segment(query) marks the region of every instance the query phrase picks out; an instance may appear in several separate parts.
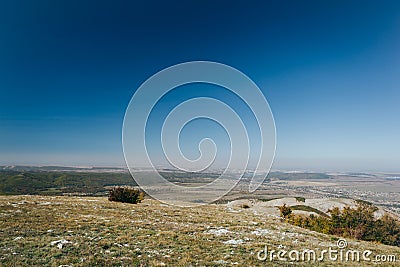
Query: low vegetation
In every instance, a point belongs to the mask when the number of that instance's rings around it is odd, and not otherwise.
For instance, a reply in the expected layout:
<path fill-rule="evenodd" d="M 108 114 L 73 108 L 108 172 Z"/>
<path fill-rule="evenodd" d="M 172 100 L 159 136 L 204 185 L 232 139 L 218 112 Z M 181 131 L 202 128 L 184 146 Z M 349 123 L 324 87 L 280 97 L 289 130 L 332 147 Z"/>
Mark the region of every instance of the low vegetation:
<path fill-rule="evenodd" d="M 141 202 L 144 198 L 144 192 L 143 192 L 137 188 L 126 186 L 113 186 L 109 191 L 109 193 L 108 200 L 111 201 L 136 204 Z"/>
<path fill-rule="evenodd" d="M 295 197 L 296 201 L 299 202 L 305 202 L 305 198 L 303 197 Z"/>
<path fill-rule="evenodd" d="M 279 207 L 280 212 L 282 217 L 286 219 L 289 219 L 291 217 L 292 213 L 292 209 L 290 207 L 285 204 L 283 204 L 283 205 Z"/>
<path fill-rule="evenodd" d="M 336 207 L 328 211 L 330 216 L 317 213 L 323 216 L 318 216 L 311 214 L 308 216 L 293 214 L 291 210 L 299 210 L 299 206 L 290 207 L 285 205 L 285 204 L 279 207 L 282 217 L 291 224 L 305 228 L 322 233 L 357 239 L 361 240 L 379 242 L 383 244 L 395 246 L 400 246 L 400 222 L 394 218 L 387 214 L 378 219 L 375 218 L 374 213 L 377 209 L 376 207 L 367 202 L 356 201 L 357 205 L 355 208 L 350 207 L 346 207 L 342 210 Z M 308 209 L 305 211 L 314 211 Z M 300 210 L 304 210 L 302 207 Z"/>
<path fill-rule="evenodd" d="M 283 246 L 288 250 L 296 249 L 300 251 L 306 248 L 322 250 L 335 247 L 337 237 L 319 233 L 293 226 L 274 217 L 255 213 L 250 209 L 243 209 L 239 212 L 230 210 L 226 205 L 211 205 L 189 208 L 182 208 L 166 205 L 146 197 L 139 205 L 108 201 L 107 197 L 58 196 L 0 196 L 0 266 L 115 266 L 287 266 L 289 262 L 284 264 L 276 259 L 272 261 L 259 261 L 256 253 L 268 245 L 268 249 L 277 250 Z M 362 251 L 368 249 L 375 254 L 400 255 L 400 248 L 356 240 L 348 238 L 349 248 Z M 324 261 L 315 263 L 305 262 L 296 262 L 293 266 L 371 266 L 372 262 L 334 262 Z"/>

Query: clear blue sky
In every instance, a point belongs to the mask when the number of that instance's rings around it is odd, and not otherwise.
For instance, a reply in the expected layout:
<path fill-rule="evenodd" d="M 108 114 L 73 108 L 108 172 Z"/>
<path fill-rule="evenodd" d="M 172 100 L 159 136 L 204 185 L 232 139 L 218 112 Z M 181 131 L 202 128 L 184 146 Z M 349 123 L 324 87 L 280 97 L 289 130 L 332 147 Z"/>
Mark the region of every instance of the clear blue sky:
<path fill-rule="evenodd" d="M 209 60 L 228 64 L 244 72 L 258 84 L 267 98 L 275 118 L 277 130 L 277 153 L 273 169 L 358 170 L 400 171 L 400 1 L 187 1 L 180 3 L 172 1 L 144 1 L 140 5 L 134 1 L 10 1 L 0 1 L 0 164 L 124 165 L 121 142 L 121 129 L 125 109 L 136 88 L 150 76 L 168 66 L 192 60 Z"/>

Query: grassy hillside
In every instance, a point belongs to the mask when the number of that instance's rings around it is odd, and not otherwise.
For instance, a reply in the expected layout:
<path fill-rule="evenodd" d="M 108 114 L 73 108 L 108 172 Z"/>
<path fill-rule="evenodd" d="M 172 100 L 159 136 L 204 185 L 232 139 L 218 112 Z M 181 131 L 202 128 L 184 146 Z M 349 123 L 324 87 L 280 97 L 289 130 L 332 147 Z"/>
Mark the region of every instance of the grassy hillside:
<path fill-rule="evenodd" d="M 181 208 L 165 205 L 153 200 L 147 199 L 142 203 L 136 205 L 111 202 L 102 197 L 16 196 L 0 196 L 0 266 L 183 266 L 283 266 L 276 258 L 271 262 L 257 260 L 257 253 L 267 245 L 269 249 L 303 250 L 312 249 L 319 251 L 336 246 L 337 237 L 317 233 L 282 222 L 278 217 L 262 213 L 256 214 L 252 209 L 232 210 L 226 205 L 210 205 L 193 208 Z M 394 255 L 400 260 L 400 248 L 348 239 L 348 248 L 363 251 L 369 249 L 374 254 Z M 333 262 L 326 260 L 322 262 L 298 262 L 295 266 L 371 266 L 373 262 Z"/>

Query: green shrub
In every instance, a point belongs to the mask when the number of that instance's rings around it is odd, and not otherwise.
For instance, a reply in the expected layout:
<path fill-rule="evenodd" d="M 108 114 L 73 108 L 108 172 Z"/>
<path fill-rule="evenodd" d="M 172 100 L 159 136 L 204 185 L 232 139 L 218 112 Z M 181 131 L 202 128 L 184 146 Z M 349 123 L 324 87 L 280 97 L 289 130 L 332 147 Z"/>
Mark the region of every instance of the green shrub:
<path fill-rule="evenodd" d="M 136 204 L 141 202 L 144 198 L 144 193 L 140 190 L 136 188 L 127 186 L 115 186 L 109 190 L 109 194 L 108 199 L 110 201 L 114 201 L 119 202 Z"/>
<path fill-rule="evenodd" d="M 305 198 L 303 197 L 295 197 L 296 201 L 299 202 L 305 202 Z"/>
<path fill-rule="evenodd" d="M 240 205 L 241 208 L 246 209 L 247 209 L 251 207 L 246 203 L 244 203 Z"/>
<path fill-rule="evenodd" d="M 379 242 L 387 245 L 400 246 L 400 222 L 394 218 L 386 214 L 377 220 L 374 216 L 374 212 L 378 209 L 374 206 L 364 202 L 358 202 L 356 208 L 344 207 L 341 211 L 337 206 L 328 211 L 331 217 L 315 216 L 312 214 L 308 216 L 298 215 L 292 215 L 284 216 L 291 224 L 326 234 L 330 234 L 362 240 Z M 282 216 L 284 215 L 282 211 L 290 207 L 281 206 L 280 208 Z"/>

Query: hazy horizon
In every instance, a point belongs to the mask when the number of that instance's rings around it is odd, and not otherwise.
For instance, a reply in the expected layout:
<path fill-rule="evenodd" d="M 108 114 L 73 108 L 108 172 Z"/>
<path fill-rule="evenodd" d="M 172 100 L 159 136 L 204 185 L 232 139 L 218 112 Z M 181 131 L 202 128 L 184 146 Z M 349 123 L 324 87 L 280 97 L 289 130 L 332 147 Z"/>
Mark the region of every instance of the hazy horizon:
<path fill-rule="evenodd" d="M 319 1 L 298 1 L 246 3 L 222 1 L 211 5 L 212 9 L 206 4 L 167 2 L 163 3 L 108 3 L 104 2 L 71 4 L 67 1 L 14 1 L 0 3 L 0 93 L 0 165 L 60 165 L 125 166 L 122 148 L 122 127 L 125 111 L 132 96 L 140 85 L 152 75 L 165 68 L 183 62 L 198 60 L 214 61 L 229 65 L 243 72 L 257 84 L 268 101 L 276 124 L 276 154 L 272 169 L 335 171 L 367 171 L 400 172 L 400 126 L 399 122 L 400 76 L 400 1 L 338 1 L 327 3 Z M 191 85 L 187 89 L 177 88 L 158 103 L 159 110 L 152 115 L 149 147 L 153 154 L 160 155 L 159 129 L 168 111 L 178 103 L 194 97 L 214 97 L 228 104 L 246 121 L 250 136 L 255 133 L 254 122 L 248 108 L 234 96 L 212 86 Z M 199 157 L 198 144 L 202 138 L 213 137 L 222 155 L 221 162 L 226 161 L 229 150 L 225 133 L 216 125 L 206 121 L 198 121 L 183 129 L 181 143 L 183 152 L 189 158 Z M 258 140 L 251 144 L 257 148 Z"/>
<path fill-rule="evenodd" d="M 336 169 L 332 168 L 306 168 L 301 166 L 297 163 L 298 167 L 274 167 L 273 165 L 269 172 L 306 172 L 337 173 L 371 173 L 400 174 L 400 170 L 394 169 L 369 169 L 345 168 L 340 168 Z M 46 164 L 40 163 L 0 163 L 0 167 L 20 166 L 18 167 L 56 167 L 79 168 L 120 168 L 128 170 L 128 168 L 125 163 L 120 165 L 116 164 L 74 164 L 50 163 Z M 210 172 L 217 171 L 223 169 L 223 167 L 219 168 L 216 167 L 205 170 L 205 172 Z M 171 168 L 171 166 L 154 166 L 158 169 L 167 169 Z M 140 169 L 145 167 L 138 166 L 136 169 Z M 246 171 L 251 171 L 250 167 L 248 170 Z"/>

